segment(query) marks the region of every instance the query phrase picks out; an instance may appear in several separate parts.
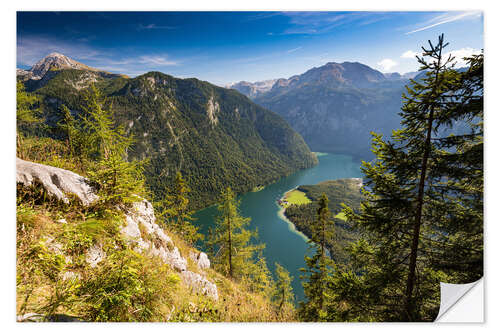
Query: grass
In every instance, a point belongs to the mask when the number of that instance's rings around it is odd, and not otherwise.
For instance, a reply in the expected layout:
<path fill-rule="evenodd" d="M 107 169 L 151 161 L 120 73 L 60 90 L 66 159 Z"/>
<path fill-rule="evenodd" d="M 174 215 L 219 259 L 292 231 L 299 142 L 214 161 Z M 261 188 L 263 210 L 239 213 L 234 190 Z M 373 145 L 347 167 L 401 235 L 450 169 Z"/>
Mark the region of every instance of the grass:
<path fill-rule="evenodd" d="M 258 192 L 264 189 L 266 187 L 262 185 L 257 185 L 259 186 L 255 186 L 252 190 L 252 192 Z"/>
<path fill-rule="evenodd" d="M 295 205 L 299 205 L 306 204 L 312 202 L 306 195 L 305 193 L 299 190 L 295 189 L 286 193 L 282 201 L 281 205 L 286 208 L 290 205 L 294 204 Z"/>
<path fill-rule="evenodd" d="M 346 221 L 347 221 L 347 218 L 345 214 L 342 211 L 340 212 L 336 215 L 334 217 L 341 220 Z"/>

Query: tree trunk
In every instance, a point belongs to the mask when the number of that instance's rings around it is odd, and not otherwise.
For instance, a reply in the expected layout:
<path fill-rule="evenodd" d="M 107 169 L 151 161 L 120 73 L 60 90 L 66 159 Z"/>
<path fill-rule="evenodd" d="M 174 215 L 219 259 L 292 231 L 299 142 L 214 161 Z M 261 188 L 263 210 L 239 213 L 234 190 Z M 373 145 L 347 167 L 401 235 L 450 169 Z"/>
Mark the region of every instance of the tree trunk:
<path fill-rule="evenodd" d="M 420 236 L 420 231 L 422 223 L 422 215 L 424 195 L 425 183 L 427 168 L 431 145 L 431 136 L 432 132 L 435 107 L 434 101 L 431 101 L 430 105 L 429 116 L 427 124 L 426 139 L 424 145 L 424 151 L 422 161 L 420 177 L 418 187 L 417 207 L 416 209 L 415 220 L 413 228 L 411 250 L 409 264 L 409 270 L 406 287 L 405 300 L 405 309 L 404 318 L 407 322 L 413 320 L 414 305 L 413 298 L 413 291 L 415 283 L 416 262 L 418 254 L 418 248 Z M 441 54 L 443 46 L 442 37 L 440 37 L 440 41 L 438 45 L 439 49 L 439 54 L 435 76 L 433 91 L 432 90 L 431 98 L 435 96 L 436 88 L 438 85 L 441 61 Z"/>
<path fill-rule="evenodd" d="M 228 252 L 229 260 L 229 275 L 232 279 L 233 275 L 232 258 L 232 243 L 231 236 L 232 232 L 231 227 L 231 218 L 229 215 L 228 220 L 228 243 L 229 249 L 228 247 L 229 254 Z"/>

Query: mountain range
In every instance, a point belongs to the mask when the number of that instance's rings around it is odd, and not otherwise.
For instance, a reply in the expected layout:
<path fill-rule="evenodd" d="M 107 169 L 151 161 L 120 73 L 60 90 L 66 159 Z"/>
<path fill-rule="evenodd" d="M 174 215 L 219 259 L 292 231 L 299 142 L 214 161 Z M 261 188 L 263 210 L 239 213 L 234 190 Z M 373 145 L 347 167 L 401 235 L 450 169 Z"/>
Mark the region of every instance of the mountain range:
<path fill-rule="evenodd" d="M 405 85 L 409 83 L 409 79 L 415 77 L 418 73 L 414 72 L 401 75 L 397 73 L 385 74 L 359 62 L 346 62 L 340 63 L 330 62 L 322 66 L 313 68 L 300 75 L 295 75 L 287 79 L 277 79 L 271 89 L 253 95 L 247 93 L 247 89 L 241 89 L 240 83 L 231 86 L 250 97 L 258 104 L 283 116 L 297 132 L 301 134 L 306 142 L 313 151 L 344 153 L 371 160 L 371 131 L 388 135 L 400 125 L 398 113 L 402 104 L 402 95 Z"/>
<path fill-rule="evenodd" d="M 84 100 L 83 93 L 91 84 L 95 84 L 112 103 L 117 123 L 125 125 L 129 133 L 137 139 L 129 154 L 129 159 L 149 159 L 149 164 L 145 170 L 146 182 L 156 195 L 161 196 L 172 184 L 176 171 L 181 171 L 192 189 L 190 199 L 193 210 L 215 203 L 220 190 L 230 185 L 237 193 L 246 192 L 257 186 L 270 183 L 299 169 L 313 166 L 317 161 L 300 135 L 292 129 L 282 117 L 254 103 L 245 96 L 234 90 L 222 88 L 197 79 L 180 79 L 158 72 L 150 72 L 134 78 L 109 73 L 86 66 L 58 53 L 53 53 L 44 58 L 27 71 L 18 72 L 18 79 L 24 82 L 27 90 L 39 96 L 42 101 L 45 121 L 51 130 L 46 134 L 57 138 L 57 123 L 62 117 L 61 106 L 65 105 L 76 115 L 80 114 Z"/>

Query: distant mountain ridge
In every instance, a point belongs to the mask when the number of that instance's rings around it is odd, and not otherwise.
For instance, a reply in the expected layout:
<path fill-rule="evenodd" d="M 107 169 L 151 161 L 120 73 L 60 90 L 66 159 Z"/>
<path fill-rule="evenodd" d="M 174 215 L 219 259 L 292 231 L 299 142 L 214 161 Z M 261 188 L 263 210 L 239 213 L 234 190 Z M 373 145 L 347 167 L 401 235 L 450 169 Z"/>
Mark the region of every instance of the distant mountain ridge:
<path fill-rule="evenodd" d="M 237 90 L 250 98 L 254 98 L 261 94 L 265 93 L 272 89 L 275 83 L 279 79 L 273 79 L 271 80 L 267 80 L 254 82 L 242 81 L 225 85 L 225 88 L 233 89 Z"/>
<path fill-rule="evenodd" d="M 156 195 L 162 196 L 167 188 L 171 187 L 177 171 L 181 171 L 192 189 L 190 200 L 194 210 L 214 203 L 222 189 L 230 185 L 236 193 L 246 192 L 257 186 L 268 184 L 299 169 L 310 167 L 317 163 L 317 158 L 311 152 L 301 136 L 291 128 L 282 117 L 259 106 L 237 91 L 223 88 L 195 79 L 180 79 L 158 72 L 150 72 L 134 78 L 129 78 L 96 70 L 73 61 L 67 62 L 61 57 L 57 57 L 60 67 L 45 71 L 48 65 L 34 66 L 32 73 L 46 73 L 39 79 L 17 76 L 24 81 L 28 90 L 40 97 L 44 106 L 46 123 L 50 126 L 50 135 L 57 137 L 57 123 L 62 117 L 61 106 L 66 105 L 76 116 L 82 111 L 83 93 L 90 84 L 95 84 L 112 103 L 117 123 L 125 125 L 129 133 L 134 135 L 136 141 L 129 154 L 130 159 L 149 159 L 150 163 L 145 171 L 146 181 Z"/>
<path fill-rule="evenodd" d="M 405 84 L 410 83 L 407 78 L 398 74 L 386 74 L 358 62 L 346 62 L 340 63 L 330 62 L 322 66 L 313 68 L 299 75 L 295 75 L 287 79 L 278 79 L 270 90 L 255 97 L 254 101 L 260 105 L 283 116 L 303 137 L 306 142 L 313 151 L 319 151 L 339 153 L 345 153 L 364 158 L 370 158 L 371 131 L 389 135 L 392 130 L 399 127 L 399 118 L 398 113 L 402 104 L 401 99 Z M 407 73 L 408 77 L 417 73 Z"/>

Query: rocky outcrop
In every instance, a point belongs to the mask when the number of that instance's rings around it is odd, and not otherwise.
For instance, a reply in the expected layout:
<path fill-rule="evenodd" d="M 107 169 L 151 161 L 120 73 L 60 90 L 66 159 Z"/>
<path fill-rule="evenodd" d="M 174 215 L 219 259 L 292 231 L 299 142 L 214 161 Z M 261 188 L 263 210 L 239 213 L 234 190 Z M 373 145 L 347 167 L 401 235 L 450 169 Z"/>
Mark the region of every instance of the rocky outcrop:
<path fill-rule="evenodd" d="M 162 260 L 179 273 L 184 283 L 190 287 L 193 291 L 213 298 L 218 300 L 218 295 L 217 286 L 208 280 L 204 275 L 187 270 L 187 261 L 181 254 L 178 248 L 155 221 L 154 209 L 151 204 L 147 200 L 134 203 L 132 209 L 126 213 L 126 217 L 127 225 L 121 229 L 121 233 L 128 239 L 130 245 L 135 248 L 138 252 L 145 252 L 160 257 Z M 209 268 L 210 263 L 206 254 L 202 252 L 196 256 L 194 261 L 200 269 L 204 269 Z"/>
<path fill-rule="evenodd" d="M 71 193 L 75 195 L 79 198 L 83 205 L 87 205 L 98 198 L 85 178 L 77 174 L 70 171 L 50 166 L 34 163 L 17 158 L 16 161 L 16 182 L 26 186 L 30 186 L 37 182 L 41 184 L 49 194 L 54 196 L 68 204 L 69 200 L 67 194 Z"/>
<path fill-rule="evenodd" d="M 204 295 L 207 295 L 215 299 L 218 299 L 218 291 L 216 285 L 210 282 L 203 276 L 197 273 L 190 271 L 183 271 L 181 274 L 182 279 L 187 285 L 191 286 L 194 292 L 200 293 Z"/>
<path fill-rule="evenodd" d="M 190 257 L 197 265 L 200 269 L 206 269 L 210 268 L 210 261 L 207 256 L 206 253 L 202 252 L 195 254 L 197 253 L 192 252 L 190 255 Z"/>
<path fill-rule="evenodd" d="M 102 261 L 106 256 L 106 255 L 99 243 L 94 245 L 87 251 L 86 256 L 86 262 L 92 267 L 96 267 L 98 263 Z"/>
<path fill-rule="evenodd" d="M 187 270 L 187 260 L 182 255 L 171 239 L 156 222 L 153 206 L 149 201 L 144 199 L 133 204 L 131 208 L 124 212 L 126 224 L 121 228 L 121 232 L 131 248 L 138 252 L 160 257 L 164 262 L 177 271 L 181 278 L 194 292 L 218 299 L 217 286 L 211 282 L 203 275 Z M 65 202 L 69 201 L 67 194 L 71 193 L 77 196 L 84 205 L 88 205 L 98 198 L 93 192 L 86 179 L 72 172 L 58 168 L 25 161 L 18 158 L 16 163 L 17 167 L 17 182 L 29 187 L 35 182 L 40 183 L 48 193 Z M 106 253 L 99 244 L 95 244 L 86 252 L 86 261 L 91 267 L 95 267 L 106 257 Z M 210 262 L 206 254 L 201 251 L 193 260 L 201 270 L 209 268 Z M 47 243 L 50 250 L 59 253 L 61 245 L 48 238 Z M 69 275 L 62 278 L 72 278 Z"/>

